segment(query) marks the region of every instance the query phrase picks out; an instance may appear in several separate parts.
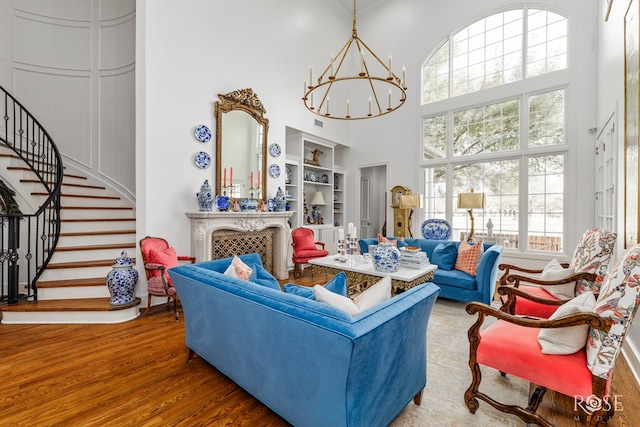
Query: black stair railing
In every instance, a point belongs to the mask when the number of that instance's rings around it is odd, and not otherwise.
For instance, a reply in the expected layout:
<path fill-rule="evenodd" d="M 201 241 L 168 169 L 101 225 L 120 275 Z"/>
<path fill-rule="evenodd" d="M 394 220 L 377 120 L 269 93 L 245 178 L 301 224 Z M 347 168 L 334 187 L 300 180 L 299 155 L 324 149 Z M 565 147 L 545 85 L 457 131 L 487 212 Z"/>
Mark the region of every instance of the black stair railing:
<path fill-rule="evenodd" d="M 10 94 L 0 85 L 0 108 L 3 112 L 0 124 L 0 143 L 10 148 L 24 163 L 24 167 L 33 172 L 48 194 L 45 201 L 33 212 L 21 212 L 15 203 L 8 203 L 6 191 L 2 192 L 2 204 L 0 235 L 0 278 L 1 282 L 0 299 L 10 304 L 14 304 L 24 299 L 37 299 L 37 281 L 50 261 L 58 242 L 60 231 L 61 186 L 63 177 L 63 166 L 60 153 L 49 134 L 33 116 Z"/>

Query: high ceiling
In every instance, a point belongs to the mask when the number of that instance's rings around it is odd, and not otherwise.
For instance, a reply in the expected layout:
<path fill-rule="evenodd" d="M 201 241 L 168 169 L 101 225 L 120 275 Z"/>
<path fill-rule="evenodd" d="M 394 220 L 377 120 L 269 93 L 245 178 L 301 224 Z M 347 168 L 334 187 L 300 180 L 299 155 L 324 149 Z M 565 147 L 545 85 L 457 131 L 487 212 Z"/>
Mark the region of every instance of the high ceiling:
<path fill-rule="evenodd" d="M 386 0 L 357 0 L 357 14 L 364 11 Z M 333 0 L 338 4 L 352 17 L 353 11 L 353 0 Z"/>

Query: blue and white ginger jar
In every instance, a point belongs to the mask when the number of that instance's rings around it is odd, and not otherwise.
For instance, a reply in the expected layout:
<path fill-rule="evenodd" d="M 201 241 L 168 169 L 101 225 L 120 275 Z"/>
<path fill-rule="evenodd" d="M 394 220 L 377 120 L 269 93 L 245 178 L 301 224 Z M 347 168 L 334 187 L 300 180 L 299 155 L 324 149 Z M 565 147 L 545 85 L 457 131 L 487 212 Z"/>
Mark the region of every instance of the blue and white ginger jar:
<path fill-rule="evenodd" d="M 376 248 L 373 250 L 372 259 L 375 270 L 382 272 L 394 272 L 398 271 L 400 257 L 400 253 L 398 249 L 390 243 L 383 243 L 378 244 Z"/>
<path fill-rule="evenodd" d="M 275 203 L 276 205 L 275 210 L 278 212 L 284 212 L 286 208 L 286 201 L 285 199 L 283 190 L 279 186 L 275 196 Z"/>
<path fill-rule="evenodd" d="M 107 274 L 106 281 L 111 296 L 110 305 L 118 305 L 129 304 L 135 300 L 134 290 L 138 279 L 138 272 L 133 268 L 131 258 L 128 257 L 126 251 L 122 251 L 121 256 L 117 258 L 112 266 L 112 270 Z"/>
<path fill-rule="evenodd" d="M 208 180 L 205 180 L 200 189 L 200 192 L 196 193 L 198 199 L 199 207 L 200 212 L 208 212 L 212 211 L 212 207 L 214 199 L 212 192 L 211 186 L 209 185 Z"/>

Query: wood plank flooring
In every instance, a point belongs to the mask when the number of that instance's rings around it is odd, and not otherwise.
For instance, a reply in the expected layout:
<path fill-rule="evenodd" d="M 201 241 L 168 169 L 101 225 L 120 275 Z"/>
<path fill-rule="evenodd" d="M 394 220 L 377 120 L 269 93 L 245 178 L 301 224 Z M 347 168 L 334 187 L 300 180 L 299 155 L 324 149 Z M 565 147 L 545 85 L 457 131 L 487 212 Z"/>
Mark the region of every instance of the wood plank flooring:
<path fill-rule="evenodd" d="M 173 321 L 172 311 L 163 305 L 153 308 L 150 315 L 126 323 L 111 325 L 0 325 L 0 426 L 222 426 L 288 426 L 286 422 L 198 356 L 186 364 L 183 317 L 178 323 Z M 640 391 L 621 356 L 613 384 L 614 393 L 620 394 L 624 408 L 609 424 L 613 426 L 640 426 Z M 581 426 L 573 417 L 573 400 L 550 392 L 541 405 L 543 416 L 551 416 L 558 427 Z M 319 282 L 306 271 L 303 278 L 294 282 L 307 285 Z"/>

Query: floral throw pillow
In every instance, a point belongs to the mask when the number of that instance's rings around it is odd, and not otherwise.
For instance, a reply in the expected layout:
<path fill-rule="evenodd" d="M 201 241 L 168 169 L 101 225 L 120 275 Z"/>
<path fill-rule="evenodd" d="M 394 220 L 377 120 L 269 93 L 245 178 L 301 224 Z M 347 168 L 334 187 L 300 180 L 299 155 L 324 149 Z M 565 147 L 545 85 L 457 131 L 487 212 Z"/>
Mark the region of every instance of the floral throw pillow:
<path fill-rule="evenodd" d="M 587 343 L 587 365 L 593 374 L 608 380 L 617 356 L 621 349 L 621 344 L 628 331 L 640 303 L 640 245 L 636 245 L 625 252 L 618 260 L 613 270 L 603 284 L 594 312 L 605 318 L 611 318 L 613 323 L 608 333 L 590 327 Z"/>
<path fill-rule="evenodd" d="M 577 280 L 575 291 L 577 295 L 587 291 L 591 291 L 597 295 L 600 291 L 601 286 L 614 250 L 617 234 L 606 231 L 599 228 L 595 228 L 584 233 L 576 248 L 570 263 L 569 267 L 573 269 L 575 273 L 583 273 L 581 272 L 594 273 L 597 281 L 593 282 L 583 279 Z"/>
<path fill-rule="evenodd" d="M 235 277 L 242 280 L 249 280 L 251 277 L 252 269 L 248 266 L 238 257 L 234 256 L 231 263 L 227 269 L 225 270 L 224 275 L 229 275 L 227 276 Z"/>
<path fill-rule="evenodd" d="M 458 248 L 458 252 L 454 269 L 463 271 L 473 276 L 476 276 L 477 268 L 479 260 L 483 252 L 483 243 L 481 239 L 472 246 L 465 241 L 462 241 Z"/>

